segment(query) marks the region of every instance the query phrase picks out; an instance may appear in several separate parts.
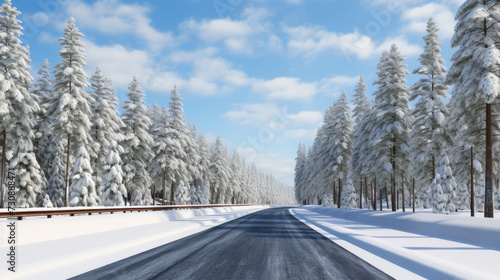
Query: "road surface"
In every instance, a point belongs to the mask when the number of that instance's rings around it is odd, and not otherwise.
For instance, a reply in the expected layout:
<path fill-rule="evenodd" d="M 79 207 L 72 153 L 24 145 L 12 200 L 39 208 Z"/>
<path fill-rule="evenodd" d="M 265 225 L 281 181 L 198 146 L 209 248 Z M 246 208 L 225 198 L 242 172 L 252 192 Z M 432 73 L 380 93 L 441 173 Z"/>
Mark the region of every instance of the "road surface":
<path fill-rule="evenodd" d="M 250 279 L 254 280 L 293 279 L 391 279 L 390 277 L 334 243 L 296 219 L 288 212 L 288 208 L 271 208 L 254 213 L 173 242 L 130 257 L 77 276 L 71 279 L 162 279 L 175 280 L 180 279 L 199 280 L 212 279 L 216 280 L 233 279 L 239 280 Z"/>

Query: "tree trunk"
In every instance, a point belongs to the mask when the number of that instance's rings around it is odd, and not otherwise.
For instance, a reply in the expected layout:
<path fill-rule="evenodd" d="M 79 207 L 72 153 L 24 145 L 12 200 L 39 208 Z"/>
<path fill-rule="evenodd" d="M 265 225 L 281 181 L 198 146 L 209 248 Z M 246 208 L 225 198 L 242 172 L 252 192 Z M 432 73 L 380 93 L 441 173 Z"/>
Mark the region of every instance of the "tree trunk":
<path fill-rule="evenodd" d="M 383 207 L 382 200 L 382 194 L 383 190 L 381 187 L 379 197 L 379 202 L 380 210 L 381 212 Z"/>
<path fill-rule="evenodd" d="M 415 178 L 413 178 L 412 192 L 413 204 L 413 212 L 415 212 L 415 201 L 416 203 L 415 194 Z"/>
<path fill-rule="evenodd" d="M 471 146 L 471 194 L 471 206 L 471 217 L 474 217 L 475 215 L 475 203 L 474 184 L 474 177 L 473 158 L 473 146 Z"/>
<path fill-rule="evenodd" d="M 367 201 L 368 204 L 368 191 L 367 182 L 367 178 L 365 175 L 365 197 Z"/>
<path fill-rule="evenodd" d="M 163 176 L 162 185 L 162 205 L 166 205 L 166 180 L 165 176 Z"/>
<path fill-rule="evenodd" d="M 400 208 L 400 191 L 398 190 L 396 190 L 396 203 L 397 207 L 396 207 L 398 211 Z"/>
<path fill-rule="evenodd" d="M 373 209 L 376 210 L 377 210 L 376 203 L 376 197 L 377 199 L 376 194 L 376 176 L 374 179 L 373 195 Z"/>
<path fill-rule="evenodd" d="M 69 178 L 69 169 L 70 151 L 70 134 L 68 134 L 67 143 L 67 159 L 66 166 L 65 185 L 65 190 L 64 197 L 65 195 L 64 203 L 65 207 L 68 207 L 68 198 Z"/>
<path fill-rule="evenodd" d="M 341 208 L 341 199 L 342 183 L 341 178 L 339 178 L 338 181 L 339 185 L 338 194 L 338 208 Z"/>
<path fill-rule="evenodd" d="M 361 177 L 360 192 L 360 197 L 359 208 L 362 209 L 363 207 L 362 198 L 363 200 L 363 188 L 362 179 Z"/>
<path fill-rule="evenodd" d="M 404 184 L 403 175 L 401 179 L 402 179 L 402 209 L 404 213 L 405 211 L 405 191 Z"/>
<path fill-rule="evenodd" d="M 4 129 L 2 133 L 3 137 L 2 144 L 2 159 L 1 161 L 2 165 L 1 169 L 0 190 L 0 208 L 4 208 L 4 185 L 5 175 L 6 155 L 6 130 Z"/>
<path fill-rule="evenodd" d="M 387 207 L 388 210 L 389 208 L 389 203 L 388 196 L 388 192 L 386 183 L 385 182 L 384 189 L 385 195 Z"/>
<path fill-rule="evenodd" d="M 494 198 L 493 200 L 494 192 L 493 186 L 492 165 L 493 158 L 492 151 L 492 132 L 491 109 L 491 104 L 486 104 L 486 167 L 485 173 L 486 173 L 485 177 L 486 181 L 485 186 L 485 202 L 484 217 L 493 218 L 494 216 Z"/>
<path fill-rule="evenodd" d="M 395 172 L 396 168 L 395 162 L 396 150 L 396 146 L 393 146 L 392 151 L 392 181 L 391 194 L 392 206 L 392 210 L 393 212 L 397 211 L 397 207 L 396 202 L 397 201 L 396 184 Z"/>
<path fill-rule="evenodd" d="M 170 195 L 170 205 L 174 205 L 174 182 L 173 180 L 171 184 Z"/>
<path fill-rule="evenodd" d="M 333 203 L 336 204 L 336 197 L 337 199 L 336 192 L 336 184 L 334 179 L 333 184 Z"/>
<path fill-rule="evenodd" d="M 153 207 L 155 204 L 155 194 L 156 188 L 154 184 L 153 183 L 152 193 Z"/>

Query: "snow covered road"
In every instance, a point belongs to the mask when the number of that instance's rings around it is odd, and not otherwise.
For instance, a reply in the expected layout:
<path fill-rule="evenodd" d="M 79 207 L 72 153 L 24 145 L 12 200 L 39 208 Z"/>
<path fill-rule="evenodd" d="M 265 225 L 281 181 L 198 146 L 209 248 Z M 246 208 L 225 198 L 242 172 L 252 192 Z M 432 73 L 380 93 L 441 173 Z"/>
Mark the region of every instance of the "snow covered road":
<path fill-rule="evenodd" d="M 73 279 L 213 279 L 219 280 L 230 279 L 391 279 L 388 276 L 297 220 L 288 212 L 289 208 L 272 208 L 260 211 L 207 230 L 136 255 L 72 278 Z"/>

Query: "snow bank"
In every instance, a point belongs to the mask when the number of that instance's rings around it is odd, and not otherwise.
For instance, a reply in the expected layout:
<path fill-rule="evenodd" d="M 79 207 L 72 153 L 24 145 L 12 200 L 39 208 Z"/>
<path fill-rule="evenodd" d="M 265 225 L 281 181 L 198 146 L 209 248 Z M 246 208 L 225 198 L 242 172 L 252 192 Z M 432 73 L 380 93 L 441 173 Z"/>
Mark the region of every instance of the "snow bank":
<path fill-rule="evenodd" d="M 70 217 L 66 216 L 56 216 L 51 219 L 27 219 L 17 222 L 18 261 L 17 272 L 8 272 L 5 261 L 0 262 L 0 279 L 65 279 L 153 248 L 179 239 L 242 216 L 264 209 L 266 206 L 241 206 L 239 207 L 228 207 L 131 213 L 124 214 L 120 213 L 100 215 Z M 5 232 L 1 230 L 0 253 L 5 256 L 7 246 Z M 0 226 L 5 227 L 6 220 L 4 218 Z"/>
<path fill-rule="evenodd" d="M 497 279 L 500 274 L 500 267 L 495 263 L 500 257 L 500 242 L 498 238 L 500 234 L 500 219 L 473 218 L 457 215 L 438 215 L 430 213 L 417 213 L 385 212 L 366 210 L 352 210 L 318 207 L 302 207 L 289 210 L 295 216 L 302 221 L 343 247 L 367 261 L 396 279 L 416 279 L 420 278 L 441 279 Z"/>
<path fill-rule="evenodd" d="M 429 213 L 398 212 L 363 210 L 354 210 L 317 207 L 308 207 L 309 210 L 319 213 L 370 225 L 374 225 L 386 228 L 400 230 L 429 236 L 438 237 L 461 242 L 487 247 L 498 250 L 500 249 L 500 219 L 488 219 L 481 217 L 482 213 L 477 213 L 477 217 L 473 217 L 460 215 L 440 215 Z M 497 211 L 497 218 L 500 214 Z"/>

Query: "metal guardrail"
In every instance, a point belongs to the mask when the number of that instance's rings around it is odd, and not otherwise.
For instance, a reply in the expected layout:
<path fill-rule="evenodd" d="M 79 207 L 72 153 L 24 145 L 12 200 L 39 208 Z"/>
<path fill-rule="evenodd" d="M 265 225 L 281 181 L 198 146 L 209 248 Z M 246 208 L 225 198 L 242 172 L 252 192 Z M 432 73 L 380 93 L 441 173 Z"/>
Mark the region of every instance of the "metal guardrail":
<path fill-rule="evenodd" d="M 21 209 L 17 209 L 13 212 L 0 212 L 0 218 L 10 218 L 17 217 L 18 220 L 22 220 L 23 217 L 46 216 L 50 218 L 54 215 L 68 215 L 73 216 L 76 214 L 86 214 L 91 215 L 94 213 L 108 213 L 112 214 L 116 212 L 121 212 L 125 213 L 130 212 L 139 212 L 171 210 L 182 209 L 191 209 L 210 208 L 225 207 L 248 206 L 252 205 L 171 205 L 169 206 L 151 206 L 111 207 L 94 207 L 74 209 L 55 209 L 57 208 L 38 210 L 30 210 L 29 208 Z"/>

